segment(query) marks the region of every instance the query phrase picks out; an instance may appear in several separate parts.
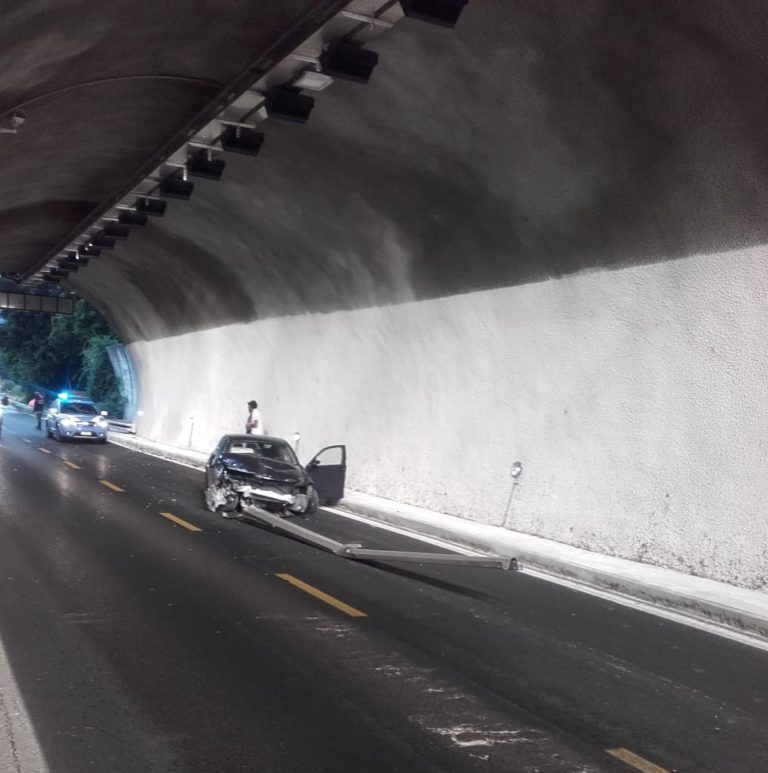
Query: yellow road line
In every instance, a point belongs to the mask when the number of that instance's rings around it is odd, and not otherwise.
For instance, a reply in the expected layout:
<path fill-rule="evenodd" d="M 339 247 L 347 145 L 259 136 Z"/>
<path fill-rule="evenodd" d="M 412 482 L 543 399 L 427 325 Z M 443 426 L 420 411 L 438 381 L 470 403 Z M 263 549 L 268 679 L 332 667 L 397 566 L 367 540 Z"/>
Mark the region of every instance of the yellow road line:
<path fill-rule="evenodd" d="M 47 454 L 51 454 L 51 451 L 45 448 L 41 447 L 39 447 L 38 450 L 42 452 Z"/>
<path fill-rule="evenodd" d="M 203 530 L 196 526 L 168 512 L 160 512 L 160 515 L 193 532 L 200 532 Z"/>
<path fill-rule="evenodd" d="M 323 592 L 309 585 L 289 574 L 281 573 L 277 573 L 277 577 L 284 580 L 320 600 L 334 607 L 352 617 L 366 617 L 366 614 Z"/>
<path fill-rule="evenodd" d="M 31 444 L 32 441 L 30 439 L 26 438 L 22 438 L 25 443 Z"/>
<path fill-rule="evenodd" d="M 108 481 L 100 479 L 99 482 L 103 485 L 112 490 L 116 492 L 124 492 L 124 490 L 118 486 Z"/>
<path fill-rule="evenodd" d="M 619 759 L 643 773 L 670 773 L 665 769 L 660 767 L 650 762 L 628 750 L 623 748 L 616 748 L 614 749 L 606 749 L 607 753 Z"/>
<path fill-rule="evenodd" d="M 82 469 L 81 467 L 67 460 L 63 460 L 64 464 L 68 466 L 73 469 L 77 470 Z"/>

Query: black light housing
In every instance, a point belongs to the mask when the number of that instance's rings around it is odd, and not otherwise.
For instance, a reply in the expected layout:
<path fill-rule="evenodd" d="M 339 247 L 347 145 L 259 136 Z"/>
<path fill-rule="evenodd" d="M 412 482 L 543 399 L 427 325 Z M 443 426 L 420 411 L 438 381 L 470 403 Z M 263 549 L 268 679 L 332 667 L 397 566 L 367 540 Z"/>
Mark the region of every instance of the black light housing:
<path fill-rule="evenodd" d="M 83 264 L 74 259 L 66 258 L 59 261 L 59 266 L 63 269 L 67 271 L 77 271 Z"/>
<path fill-rule="evenodd" d="M 174 174 L 163 179 L 159 185 L 159 190 L 160 194 L 169 198 L 174 198 L 184 200 L 188 200 L 194 190 L 194 183 L 179 176 Z"/>
<path fill-rule="evenodd" d="M 79 248 L 78 253 L 79 251 L 80 256 L 93 257 L 99 257 L 101 254 L 101 249 L 95 246 L 90 246 L 86 245 Z"/>
<path fill-rule="evenodd" d="M 163 217 L 167 207 L 167 202 L 158 199 L 144 198 L 138 198 L 136 201 L 136 209 L 138 214 L 148 215 L 155 217 Z"/>
<path fill-rule="evenodd" d="M 58 283 L 62 277 L 54 274 L 50 272 L 43 274 L 42 279 L 47 282 L 54 282 Z"/>
<path fill-rule="evenodd" d="M 130 210 L 121 210 L 118 215 L 118 220 L 121 225 L 132 227 L 139 227 L 146 226 L 148 218 L 146 213 Z"/>
<path fill-rule="evenodd" d="M 226 126 L 220 138 L 222 146 L 226 151 L 239 153 L 254 156 L 258 155 L 264 140 L 264 134 L 246 127 L 232 126 Z"/>
<path fill-rule="evenodd" d="M 127 225 L 124 225 L 118 222 L 109 222 L 106 226 L 103 232 L 105 236 L 117 239 L 123 240 L 127 239 L 130 233 L 130 230 Z"/>
<path fill-rule="evenodd" d="M 314 98 L 304 94 L 299 90 L 291 87 L 279 87 L 269 91 L 266 98 L 265 106 L 269 117 L 277 118 L 303 124 L 306 123 L 314 106 Z"/>
<path fill-rule="evenodd" d="M 76 251 L 67 251 L 62 262 L 60 263 L 63 267 L 65 262 L 73 263 L 79 267 L 82 267 L 87 265 L 89 261 L 89 258 L 84 256 Z"/>
<path fill-rule="evenodd" d="M 91 237 L 89 243 L 94 247 L 101 249 L 114 249 L 115 245 L 115 239 L 112 237 L 104 235 L 104 231 Z"/>
<path fill-rule="evenodd" d="M 225 161 L 219 158 L 209 157 L 209 151 L 201 150 L 188 158 L 186 166 L 189 175 L 208 179 L 219 180 L 224 170 L 226 165 Z"/>
<path fill-rule="evenodd" d="M 400 0 L 400 4 L 405 15 L 416 19 L 451 28 L 455 26 L 468 0 Z"/>
<path fill-rule="evenodd" d="M 361 83 L 367 83 L 379 59 L 378 53 L 344 41 L 339 41 L 323 52 L 320 58 L 321 65 L 324 73 L 333 77 Z"/>

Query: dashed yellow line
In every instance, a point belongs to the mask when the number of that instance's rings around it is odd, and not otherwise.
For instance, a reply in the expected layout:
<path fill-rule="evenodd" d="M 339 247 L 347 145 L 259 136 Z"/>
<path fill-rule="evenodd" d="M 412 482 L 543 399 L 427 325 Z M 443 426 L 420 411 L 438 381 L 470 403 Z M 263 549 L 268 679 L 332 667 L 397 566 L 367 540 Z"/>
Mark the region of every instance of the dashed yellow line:
<path fill-rule="evenodd" d="M 33 443 L 32 442 L 30 439 L 26 438 L 22 438 L 23 441 L 29 444 Z"/>
<path fill-rule="evenodd" d="M 100 479 L 99 482 L 106 487 L 116 492 L 120 492 L 120 493 L 124 492 L 124 489 L 106 480 Z"/>
<path fill-rule="evenodd" d="M 366 614 L 329 595 L 289 574 L 281 573 L 277 573 L 277 577 L 286 581 L 296 587 L 352 617 L 366 617 Z"/>
<path fill-rule="evenodd" d="M 640 771 L 643 773 L 670 773 L 665 769 L 660 767 L 624 748 L 617 748 L 613 749 L 606 749 L 607 753 L 613 756 Z"/>
<path fill-rule="evenodd" d="M 78 470 L 82 469 L 81 467 L 67 460 L 63 460 L 63 463 L 73 469 Z"/>
<path fill-rule="evenodd" d="M 51 454 L 51 451 L 45 448 L 41 447 L 39 447 L 38 450 L 42 452 L 47 454 Z"/>
<path fill-rule="evenodd" d="M 160 515 L 173 522 L 193 532 L 200 532 L 203 530 L 196 526 L 168 512 L 160 512 Z"/>

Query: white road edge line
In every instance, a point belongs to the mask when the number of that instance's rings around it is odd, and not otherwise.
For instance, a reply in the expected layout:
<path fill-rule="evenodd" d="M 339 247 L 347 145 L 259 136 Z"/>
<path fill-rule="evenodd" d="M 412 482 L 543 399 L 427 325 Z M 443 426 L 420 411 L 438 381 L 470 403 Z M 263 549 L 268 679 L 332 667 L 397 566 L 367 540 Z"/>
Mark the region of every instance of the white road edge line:
<path fill-rule="evenodd" d="M 1 639 L 0 642 L 0 770 L 12 773 L 48 773 L 48 768 L 14 677 Z"/>
<path fill-rule="evenodd" d="M 768 651 L 768 641 L 712 623 L 666 608 L 653 605 L 616 592 L 600 589 L 527 566 L 523 564 L 520 571 L 542 580 L 550 582 L 649 614 L 691 627 L 759 649 Z M 321 507 L 321 509 L 335 514 L 420 541 L 465 555 L 482 556 L 486 554 L 481 551 L 471 549 L 443 540 L 419 534 L 413 531 L 364 516 L 332 507 Z"/>
<path fill-rule="evenodd" d="M 439 538 L 430 537 L 407 529 L 373 519 L 365 516 L 335 508 L 336 507 L 321 506 L 321 510 L 330 512 L 365 524 L 401 535 L 424 543 L 443 548 L 462 555 L 473 556 L 482 556 L 487 555 L 480 551 L 471 549 Z"/>
<path fill-rule="evenodd" d="M 551 574 L 547 572 L 524 566 L 521 571 L 537 578 L 563 586 L 576 591 L 586 593 L 611 602 L 691 627 L 762 650 L 768 651 L 768 641 L 713 623 L 667 608 L 653 605 L 616 592 L 600 589 Z"/>

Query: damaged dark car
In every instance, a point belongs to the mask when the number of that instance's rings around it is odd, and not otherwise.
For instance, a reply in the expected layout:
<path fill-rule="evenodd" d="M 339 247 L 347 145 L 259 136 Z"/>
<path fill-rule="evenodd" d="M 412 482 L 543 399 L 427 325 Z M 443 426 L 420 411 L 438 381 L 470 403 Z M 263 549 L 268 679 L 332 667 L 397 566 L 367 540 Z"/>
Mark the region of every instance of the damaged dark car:
<path fill-rule="evenodd" d="M 302 466 L 288 441 L 277 437 L 244 434 L 223 436 L 208 460 L 206 468 L 205 504 L 210 511 L 227 514 L 239 511 L 243 505 L 250 505 L 278 514 L 310 514 L 321 504 L 334 505 L 343 497 L 346 467 L 346 447 L 341 445 L 325 447 L 306 466 Z"/>

